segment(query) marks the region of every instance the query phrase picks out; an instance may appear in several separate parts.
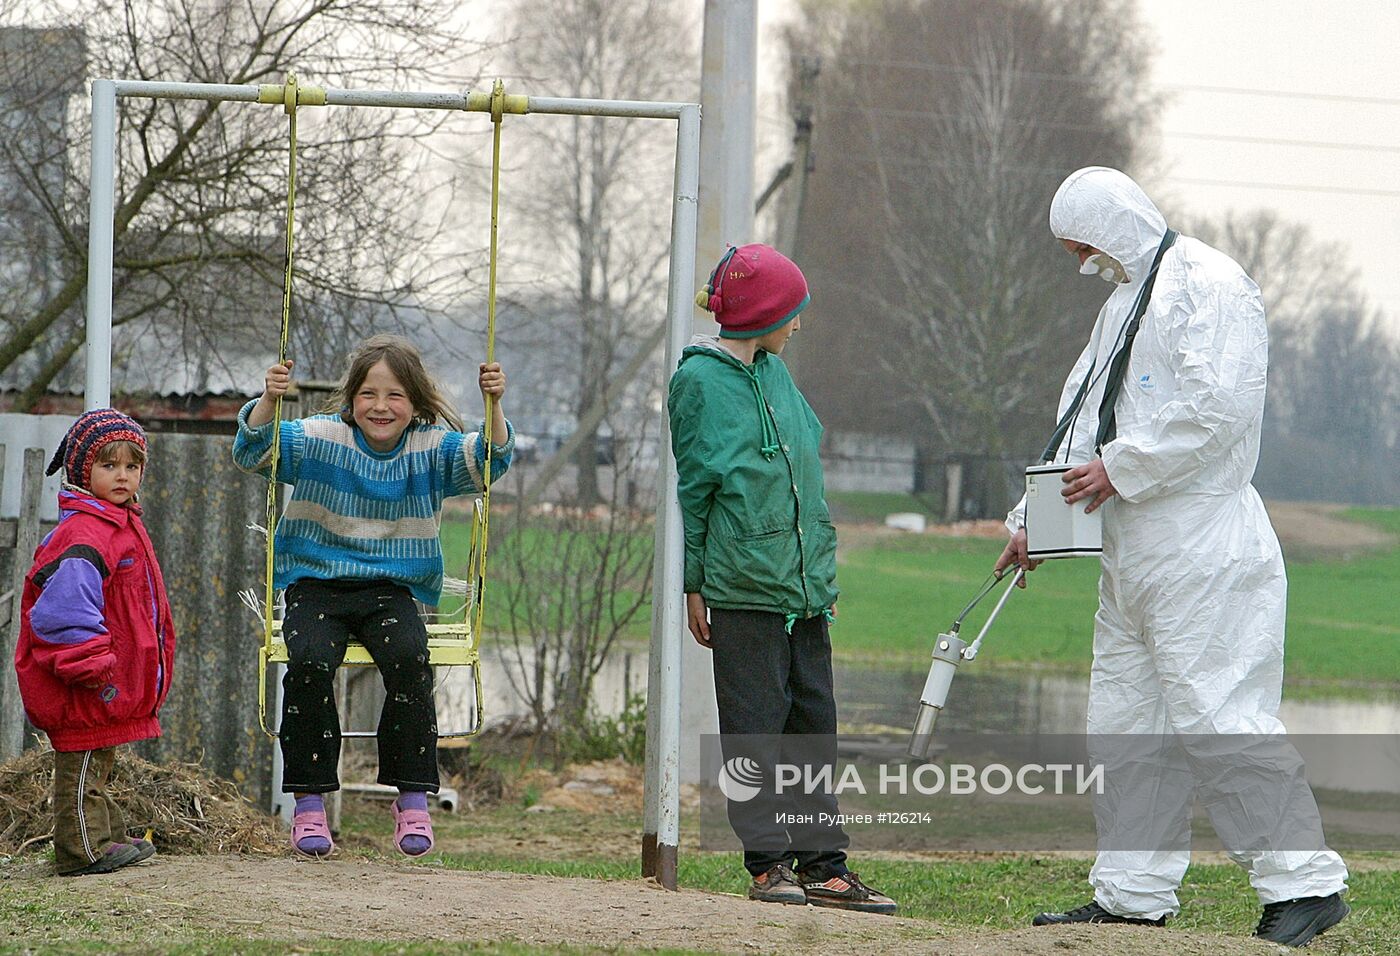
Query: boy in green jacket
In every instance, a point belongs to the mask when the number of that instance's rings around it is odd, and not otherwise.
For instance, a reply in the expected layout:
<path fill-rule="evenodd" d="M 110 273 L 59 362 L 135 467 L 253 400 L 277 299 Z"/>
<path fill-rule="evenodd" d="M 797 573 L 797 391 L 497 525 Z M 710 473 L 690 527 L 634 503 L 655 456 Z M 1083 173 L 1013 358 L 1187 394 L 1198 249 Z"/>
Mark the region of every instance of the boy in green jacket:
<path fill-rule="evenodd" d="M 828 624 L 839 592 L 835 585 L 835 533 L 825 501 L 819 450 L 822 427 L 779 357 L 810 299 L 805 278 L 795 264 L 767 245 L 753 244 L 727 250 L 696 302 L 720 323 L 719 337 L 699 336 L 686 349 L 670 384 L 668 405 L 685 535 L 685 589 L 689 628 L 698 643 L 712 651 L 722 750 L 726 763 L 739 755 L 755 759 L 769 781 L 784 740 L 801 734 L 808 761 L 834 764 L 836 721 Z M 781 816 L 832 820 L 839 811 L 833 794 L 780 794 L 763 789 L 753 800 L 728 802 L 729 820 L 744 846 L 752 899 L 892 914 L 895 901 L 863 884 L 846 866 L 847 836 L 838 824 L 782 824 Z"/>

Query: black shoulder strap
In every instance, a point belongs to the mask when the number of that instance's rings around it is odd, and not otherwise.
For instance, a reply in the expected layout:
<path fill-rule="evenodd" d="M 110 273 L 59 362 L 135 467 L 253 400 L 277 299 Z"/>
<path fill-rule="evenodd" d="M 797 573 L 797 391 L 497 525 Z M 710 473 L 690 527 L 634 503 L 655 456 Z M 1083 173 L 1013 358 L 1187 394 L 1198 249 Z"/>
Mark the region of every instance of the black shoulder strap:
<path fill-rule="evenodd" d="M 1093 376 L 1094 366 L 1092 361 L 1076 394 L 1060 420 L 1041 456 L 1040 460 L 1044 463 L 1050 463 L 1056 458 L 1061 444 L 1077 414 L 1084 400 Z"/>
<path fill-rule="evenodd" d="M 1123 344 L 1113 358 L 1109 368 L 1103 396 L 1100 404 L 1098 420 L 1099 425 L 1095 445 L 1096 453 L 1100 452 L 1104 444 L 1113 440 L 1116 435 L 1116 401 L 1121 390 L 1133 342 L 1149 304 L 1160 264 L 1166 252 L 1174 243 L 1179 234 L 1175 230 L 1168 229 L 1157 252 L 1126 331 Z"/>
<path fill-rule="evenodd" d="M 1156 253 L 1145 282 L 1136 299 L 1123 344 L 1110 362 L 1104 396 L 1100 404 L 1099 429 L 1096 439 L 1096 451 L 1113 438 L 1115 405 L 1133 341 L 1149 303 L 1162 258 L 1178 237 L 1177 231 L 1168 229 Z M 1058 454 L 1060 446 L 1078 414 L 1093 380 L 1094 364 L 1091 364 L 1075 396 L 1058 423 L 1041 456 L 1041 462 L 1052 462 Z"/>

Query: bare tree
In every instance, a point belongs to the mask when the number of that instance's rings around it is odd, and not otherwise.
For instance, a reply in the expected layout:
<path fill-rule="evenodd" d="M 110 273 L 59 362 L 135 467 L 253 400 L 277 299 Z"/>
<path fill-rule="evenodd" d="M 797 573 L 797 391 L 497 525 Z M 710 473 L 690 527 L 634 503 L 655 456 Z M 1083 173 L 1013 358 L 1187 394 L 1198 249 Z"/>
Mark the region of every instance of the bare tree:
<path fill-rule="evenodd" d="M 496 519 L 506 527 L 494 550 L 487 611 L 494 620 L 504 620 L 506 674 L 517 695 L 528 704 L 535 732 L 557 734 L 582 727 L 592 714 L 594 681 L 629 625 L 649 608 L 653 553 L 649 495 L 639 490 L 654 483 L 638 480 L 645 435 L 626 443 L 614 464 L 614 480 L 604 484 L 605 500 L 590 508 L 551 505 L 513 509 Z M 523 496 L 523 469 L 512 475 L 517 484 L 517 500 Z"/>
<path fill-rule="evenodd" d="M 1150 113 L 1143 54 L 1129 3 L 1111 0 L 1063 3 L 1040 0 L 903 0 L 874 7 L 854 6 L 838 28 L 819 18 L 811 42 L 835 36 L 836 48 L 825 57 L 816 130 L 818 162 L 811 178 L 801 231 L 815 308 L 795 355 L 800 378 L 829 426 L 851 429 L 873 422 L 875 431 L 915 440 L 924 463 L 993 463 L 966 473 L 972 496 L 987 513 L 1002 509 L 1011 493 L 1001 460 L 1029 461 L 1050 431 L 1059 384 L 1088 332 L 1097 304 L 1048 233 L 1046 214 L 1052 193 L 1066 174 L 1088 164 L 1133 167 Z M 854 401 L 849 373 L 860 369 L 859 401 Z"/>
<path fill-rule="evenodd" d="M 1400 495 L 1400 346 L 1358 290 L 1358 274 L 1339 245 L 1319 241 L 1302 225 L 1285 221 L 1273 212 L 1255 211 L 1192 224 L 1191 232 L 1235 258 L 1261 287 L 1268 313 L 1270 332 L 1269 395 L 1257 482 L 1264 494 L 1279 498 L 1389 504 Z"/>
<path fill-rule="evenodd" d="M 114 284 L 114 386 L 206 388 L 211 379 L 243 381 L 264 365 L 279 322 L 288 141 L 286 116 L 270 106 L 124 98 L 120 103 Z M 416 198 L 435 185 L 422 146 L 443 116 L 329 107 L 300 113 L 296 312 L 292 350 L 304 375 L 334 375 L 346 347 L 371 328 L 419 323 L 425 303 L 449 297 L 467 270 L 445 270 L 422 255 L 439 225 Z M 435 79 L 434 68 L 473 46 L 444 26 L 446 6 L 412 0 L 98 0 L 83 6 L 82 22 L 66 31 L 83 47 L 80 75 L 236 84 L 279 83 L 293 70 L 304 83 L 332 86 L 421 86 Z M 18 183 L 50 257 L 51 278 L 37 294 L 0 296 L 0 376 L 27 384 L 31 399 L 63 376 L 84 338 L 82 303 L 87 274 L 86 252 L 88 117 L 68 72 L 43 69 L 43 31 L 30 30 L 25 42 L 0 46 L 0 87 L 39 86 L 27 100 L 0 97 L 0 127 L 28 131 L 0 141 L 0 179 Z M 7 23 L 52 23 L 53 13 L 42 0 L 22 0 L 5 14 Z M 55 99 L 62 135 L 52 126 Z"/>
<path fill-rule="evenodd" d="M 567 323 L 538 324 L 531 335 L 532 361 L 549 365 L 558 403 L 589 433 L 576 445 L 577 501 L 586 506 L 600 499 L 596 442 L 598 415 L 589 415 L 613 378 L 652 329 L 664 320 L 664 282 L 669 240 L 669 195 L 673 166 L 674 128 L 648 120 L 578 116 L 557 119 L 540 117 L 519 126 L 527 167 L 517 175 L 526 182 L 514 191 L 515 214 L 534 252 L 531 257 L 551 313 L 568 312 Z M 699 78 L 694 36 L 678 0 L 640 0 L 624 4 L 601 0 L 545 0 L 516 6 L 508 66 L 530 90 L 575 97 L 672 100 L 692 97 Z M 614 420 L 611 409 L 600 420 L 618 433 L 633 426 Z M 655 383 L 647 377 L 633 396 L 651 391 Z"/>

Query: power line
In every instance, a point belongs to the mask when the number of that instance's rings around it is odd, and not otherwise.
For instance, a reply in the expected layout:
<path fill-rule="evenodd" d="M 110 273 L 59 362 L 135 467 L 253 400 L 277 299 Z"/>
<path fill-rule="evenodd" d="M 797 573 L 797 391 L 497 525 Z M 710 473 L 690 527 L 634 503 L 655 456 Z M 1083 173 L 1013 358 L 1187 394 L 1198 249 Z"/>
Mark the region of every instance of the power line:
<path fill-rule="evenodd" d="M 1163 89 L 1170 90 L 1299 99 L 1311 99 L 1335 102 L 1347 102 L 1374 105 L 1400 106 L 1400 97 L 1363 96 L 1351 94 L 1322 93 L 1202 84 L 1166 83 L 1159 86 Z M 855 65 L 917 70 L 929 72 L 947 72 L 965 74 L 986 72 L 982 69 L 950 64 L 929 63 L 910 60 L 898 60 L 852 57 L 842 61 Z M 997 74 L 1081 84 L 1096 84 L 1100 78 L 1079 75 L 1015 69 L 998 70 Z"/>
<path fill-rule="evenodd" d="M 1163 178 L 1169 181 L 1188 184 L 1226 187 L 1384 197 L 1400 197 L 1400 190 L 1372 189 L 1301 183 L 1291 184 L 1202 178 L 1168 175 Z M 921 160 L 914 158 L 899 158 L 882 156 L 841 156 L 835 166 L 882 166 L 895 169 L 925 169 L 929 168 L 962 169 L 988 169 L 988 164 L 967 160 Z M 1068 169 L 1013 163 L 998 163 L 995 167 L 998 171 L 1065 176 Z M 895 176 L 897 180 L 911 184 L 919 181 L 908 176 Z"/>
<path fill-rule="evenodd" d="M 1167 176 L 1166 179 L 1176 182 L 1200 185 L 1256 189 L 1312 192 L 1387 197 L 1400 197 L 1400 190 L 1363 189 L 1318 185 L 1269 183 L 1172 176 Z"/>
<path fill-rule="evenodd" d="M 1400 145 L 1334 142 L 1319 140 L 1295 139 L 1193 131 L 1163 130 L 1160 135 L 1171 137 L 1256 144 L 1335 149 L 1358 152 L 1400 153 Z M 956 121 L 964 125 L 983 124 L 985 118 L 966 113 L 893 107 L 859 106 L 862 111 L 884 116 Z M 1024 128 L 1043 128 L 1082 132 L 1121 132 L 1122 126 L 1100 123 L 1063 122 L 1041 118 L 1000 120 L 1003 125 Z"/>
<path fill-rule="evenodd" d="M 1371 105 L 1383 105 L 1400 106 L 1400 98 L 1367 96 L 1348 94 L 1318 93 L 1207 85 L 1199 84 L 1163 84 L 1164 89 L 1187 91 L 1260 96 L 1296 99 L 1311 99 L 1335 102 L 1347 102 Z"/>
<path fill-rule="evenodd" d="M 1162 132 L 1162 136 L 1181 138 L 1203 139 L 1266 145 L 1275 145 L 1346 150 L 1358 152 L 1371 152 L 1400 153 L 1400 147 L 1382 144 L 1354 143 L 1341 143 L 1316 140 L 1305 140 L 1185 131 L 1175 131 L 1167 130 Z"/>
<path fill-rule="evenodd" d="M 916 70 L 927 72 L 945 72 L 963 74 L 986 72 L 982 69 L 950 64 L 942 64 L 911 60 L 896 60 L 855 57 L 848 57 L 840 61 L 846 64 Z M 1069 82 L 1080 84 L 1095 84 L 1099 82 L 1098 78 L 1078 75 L 1014 69 L 996 69 L 997 74 L 1016 76 L 1036 79 Z"/>

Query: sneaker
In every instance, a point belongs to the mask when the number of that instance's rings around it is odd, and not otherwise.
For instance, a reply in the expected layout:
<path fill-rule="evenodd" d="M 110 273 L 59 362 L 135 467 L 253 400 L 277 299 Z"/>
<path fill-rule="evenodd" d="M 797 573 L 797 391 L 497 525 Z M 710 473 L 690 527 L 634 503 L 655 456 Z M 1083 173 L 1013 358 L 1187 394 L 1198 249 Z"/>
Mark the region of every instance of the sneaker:
<path fill-rule="evenodd" d="M 1305 946 L 1317 935 L 1340 922 L 1349 912 L 1349 906 L 1342 900 L 1339 892 L 1326 897 L 1308 897 L 1266 904 L 1254 936 L 1267 941 L 1295 947 Z"/>
<path fill-rule="evenodd" d="M 111 843 L 98 859 L 79 869 L 59 874 L 67 877 L 109 873 L 119 868 L 135 862 L 140 858 L 140 851 L 134 846 L 128 843 Z"/>
<path fill-rule="evenodd" d="M 426 810 L 401 808 L 397 798 L 392 805 L 393 815 L 395 823 L 394 844 L 399 851 L 407 856 L 416 857 L 425 854 L 434 847 L 434 835 L 430 815 Z"/>
<path fill-rule="evenodd" d="M 1104 923 L 1161 926 L 1166 926 L 1166 916 L 1153 919 L 1118 916 L 1107 911 L 1094 901 L 1088 904 L 1065 912 L 1042 912 L 1033 918 L 1032 925 L 1037 926 L 1082 923 Z"/>
<path fill-rule="evenodd" d="M 861 882 L 858 875 L 852 871 L 832 876 L 825 880 L 809 880 L 804 878 L 801 885 L 806 895 L 807 902 L 813 905 L 865 912 L 885 914 L 893 914 L 897 908 L 895 901 Z"/>
<path fill-rule="evenodd" d="M 153 843 L 143 838 L 128 838 L 126 842 L 137 849 L 138 855 L 133 862 L 141 862 L 148 859 L 156 854 L 156 849 Z"/>
<path fill-rule="evenodd" d="M 748 891 L 748 898 L 754 901 L 801 905 L 807 904 L 808 900 L 803 888 L 789 867 L 783 864 L 776 864 L 763 873 L 753 878 Z"/>

